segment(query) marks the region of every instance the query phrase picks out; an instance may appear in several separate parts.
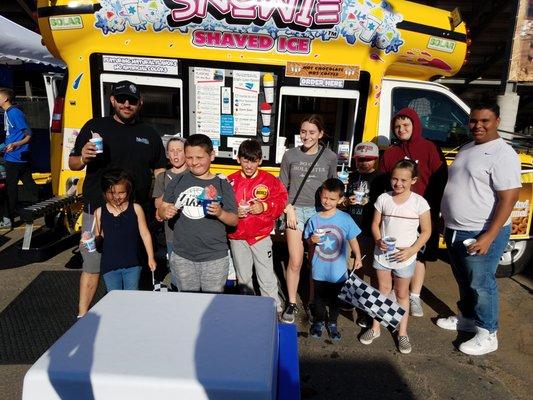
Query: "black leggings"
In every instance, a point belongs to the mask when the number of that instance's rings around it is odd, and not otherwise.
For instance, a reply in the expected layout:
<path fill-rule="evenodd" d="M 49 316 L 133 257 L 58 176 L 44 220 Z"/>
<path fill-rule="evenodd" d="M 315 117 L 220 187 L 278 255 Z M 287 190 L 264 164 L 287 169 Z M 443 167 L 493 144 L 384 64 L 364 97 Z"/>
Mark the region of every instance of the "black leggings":
<path fill-rule="evenodd" d="M 326 322 L 326 306 L 328 306 L 329 310 L 327 317 L 327 323 L 337 323 L 337 319 L 339 314 L 340 301 L 337 297 L 344 284 L 343 282 L 338 283 L 334 283 L 314 280 L 315 306 L 315 311 L 314 322 Z"/>
<path fill-rule="evenodd" d="M 18 181 L 21 180 L 25 190 L 31 194 L 31 203 L 37 202 L 38 198 L 38 188 L 32 177 L 31 169 L 29 163 L 23 163 L 9 162 L 5 161 L 6 169 L 6 181 L 8 200 L 8 213 L 10 218 L 13 218 L 17 211 L 18 203 Z"/>

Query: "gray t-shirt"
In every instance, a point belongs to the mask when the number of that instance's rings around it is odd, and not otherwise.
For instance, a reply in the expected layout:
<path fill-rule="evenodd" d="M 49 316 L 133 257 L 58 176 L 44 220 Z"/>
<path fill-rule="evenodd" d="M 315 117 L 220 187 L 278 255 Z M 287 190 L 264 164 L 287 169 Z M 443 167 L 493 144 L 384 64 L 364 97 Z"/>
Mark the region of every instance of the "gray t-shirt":
<path fill-rule="evenodd" d="M 178 214 L 174 229 L 173 252 L 182 257 L 195 262 L 211 261 L 227 256 L 228 248 L 226 226 L 217 217 L 204 215 L 202 204 L 198 202 L 197 198 L 206 186 L 212 185 L 216 188 L 218 195 L 222 196 L 221 204 L 224 211 L 237 214 L 237 207 L 233 190 L 228 182 L 218 177 L 207 180 L 199 179 L 188 171 L 182 174 L 180 179 L 173 179 L 167 187 L 163 198 L 163 202 L 175 204 L 178 199 L 183 206 Z"/>
<path fill-rule="evenodd" d="M 157 198 L 163 196 L 166 188 L 173 179 L 181 175 L 181 173 L 174 173 L 170 168 L 163 173 L 156 176 L 152 195 L 153 198 Z M 166 242 L 169 243 L 173 242 L 173 228 L 176 217 L 168 221 L 165 221 L 164 225 Z"/>
<path fill-rule="evenodd" d="M 306 181 L 294 206 L 303 207 L 312 207 L 317 205 L 317 190 L 327 178 L 337 178 L 337 155 L 331 150 L 327 148 L 323 152 Z M 304 153 L 299 146 L 286 151 L 282 159 L 280 174 L 280 178 L 282 182 L 287 188 L 289 195 L 289 202 L 292 203 L 298 189 L 306 173 L 318 154 L 318 153 L 310 155 Z"/>
<path fill-rule="evenodd" d="M 448 172 L 448 180 L 441 203 L 441 211 L 446 227 L 456 230 L 473 231 L 479 231 L 489 228 L 498 200 L 496 192 L 521 187 L 521 169 L 519 157 L 512 147 L 507 144 L 501 138 L 482 144 L 468 143 L 458 153 Z M 505 224 L 510 224 L 510 216 Z"/>

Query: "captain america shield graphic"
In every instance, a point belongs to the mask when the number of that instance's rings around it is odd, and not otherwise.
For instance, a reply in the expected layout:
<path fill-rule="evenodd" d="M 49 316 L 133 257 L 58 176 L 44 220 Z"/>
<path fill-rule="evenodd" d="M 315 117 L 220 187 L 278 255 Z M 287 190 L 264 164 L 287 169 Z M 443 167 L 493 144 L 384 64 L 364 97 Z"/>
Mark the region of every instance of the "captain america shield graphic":
<path fill-rule="evenodd" d="M 342 236 L 340 231 L 338 227 L 334 226 L 321 226 L 326 232 L 321 239 L 320 244 L 316 246 L 315 252 L 321 260 L 328 262 L 332 262 L 339 258 L 341 253 L 342 243 Z"/>

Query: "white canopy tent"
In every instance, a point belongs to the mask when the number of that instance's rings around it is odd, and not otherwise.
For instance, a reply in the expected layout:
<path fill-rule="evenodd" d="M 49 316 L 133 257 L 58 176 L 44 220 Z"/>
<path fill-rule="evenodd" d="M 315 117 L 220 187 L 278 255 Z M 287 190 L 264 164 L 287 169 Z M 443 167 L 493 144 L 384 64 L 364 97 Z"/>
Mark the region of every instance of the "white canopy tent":
<path fill-rule="evenodd" d="M 9 64 L 13 65 L 25 63 L 33 63 L 49 65 L 56 67 L 65 68 L 65 64 L 61 61 L 53 57 L 45 46 L 41 42 L 41 36 L 9 20 L 0 15 L 0 64 Z"/>

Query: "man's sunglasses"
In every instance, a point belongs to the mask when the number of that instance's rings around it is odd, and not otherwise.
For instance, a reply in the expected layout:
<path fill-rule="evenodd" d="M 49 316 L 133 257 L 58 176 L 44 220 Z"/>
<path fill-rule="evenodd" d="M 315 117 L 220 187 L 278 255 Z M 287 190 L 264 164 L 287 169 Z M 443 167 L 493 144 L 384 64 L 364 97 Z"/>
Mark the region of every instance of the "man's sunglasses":
<path fill-rule="evenodd" d="M 123 104 L 127 101 L 129 102 L 129 104 L 134 106 L 138 105 L 139 101 L 140 100 L 131 96 L 125 95 L 118 95 L 114 97 L 116 98 L 115 99 L 118 103 Z"/>
<path fill-rule="evenodd" d="M 356 158 L 356 161 L 359 162 L 368 162 L 376 160 L 376 158 Z"/>

